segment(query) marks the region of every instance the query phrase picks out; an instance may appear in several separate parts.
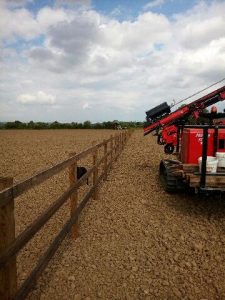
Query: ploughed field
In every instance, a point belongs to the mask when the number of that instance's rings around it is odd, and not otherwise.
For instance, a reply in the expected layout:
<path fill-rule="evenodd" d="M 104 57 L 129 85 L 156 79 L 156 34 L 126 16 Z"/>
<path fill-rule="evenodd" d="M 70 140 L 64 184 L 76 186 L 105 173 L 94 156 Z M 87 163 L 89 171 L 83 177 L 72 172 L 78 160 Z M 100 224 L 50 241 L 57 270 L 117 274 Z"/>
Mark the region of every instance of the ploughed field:
<path fill-rule="evenodd" d="M 51 262 L 29 297 L 31 299 L 170 299 L 225 299 L 225 199 L 210 198 L 203 200 L 186 194 L 172 195 L 165 193 L 160 186 L 158 178 L 158 167 L 160 160 L 164 157 L 163 148 L 156 144 L 155 138 L 151 136 L 143 137 L 142 130 L 137 130 L 132 135 L 110 173 L 107 180 L 100 186 L 100 199 L 91 201 L 83 212 L 80 221 L 80 237 L 76 240 L 66 239 Z M 93 140 L 99 141 L 110 136 L 113 131 L 91 130 L 64 130 L 60 131 L 0 131 L 1 143 L 1 176 L 14 176 L 15 180 L 19 180 L 68 157 L 69 152 L 82 150 L 89 146 Z M 68 174 L 64 172 L 16 200 L 16 228 L 17 234 L 59 195 L 68 184 Z M 57 214 L 18 256 L 18 266 L 19 278 L 21 282 L 55 234 L 62 226 L 69 214 L 69 202 Z M 82 164 L 88 166 L 92 163 L 91 157 Z M 82 187 L 81 194 L 86 188 Z"/>

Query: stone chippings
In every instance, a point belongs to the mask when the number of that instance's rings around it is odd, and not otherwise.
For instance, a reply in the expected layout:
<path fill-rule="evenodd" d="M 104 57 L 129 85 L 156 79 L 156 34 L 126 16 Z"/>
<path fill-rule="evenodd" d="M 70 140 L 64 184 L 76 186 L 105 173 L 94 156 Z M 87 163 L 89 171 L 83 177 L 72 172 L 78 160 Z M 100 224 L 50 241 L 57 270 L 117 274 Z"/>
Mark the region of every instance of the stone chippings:
<path fill-rule="evenodd" d="M 225 274 L 224 270 L 225 250 L 225 199 L 210 198 L 203 200 L 185 194 L 177 195 L 165 194 L 160 185 L 157 177 L 159 161 L 165 156 L 162 147 L 157 145 L 154 137 L 143 137 L 142 131 L 135 131 L 118 160 L 114 165 L 107 179 L 101 186 L 98 200 L 90 201 L 79 219 L 80 235 L 77 240 L 66 238 L 28 298 L 33 299 L 195 299 L 225 299 Z M 5 176 L 13 175 L 17 179 L 36 171 L 66 157 L 73 148 L 82 150 L 93 140 L 101 140 L 111 133 L 106 131 L 70 131 L 25 132 L 5 132 L 3 145 L 8 152 L 1 155 L 1 163 Z M 17 200 L 16 204 L 17 232 L 19 232 L 59 194 L 63 191 L 67 182 L 67 174 L 64 173 Z M 24 279 L 29 271 L 55 234 L 61 227 L 68 216 L 69 204 L 67 204 L 57 214 L 18 256 L 18 269 L 20 282 Z M 84 162 L 88 165 L 92 163 L 90 159 Z"/>

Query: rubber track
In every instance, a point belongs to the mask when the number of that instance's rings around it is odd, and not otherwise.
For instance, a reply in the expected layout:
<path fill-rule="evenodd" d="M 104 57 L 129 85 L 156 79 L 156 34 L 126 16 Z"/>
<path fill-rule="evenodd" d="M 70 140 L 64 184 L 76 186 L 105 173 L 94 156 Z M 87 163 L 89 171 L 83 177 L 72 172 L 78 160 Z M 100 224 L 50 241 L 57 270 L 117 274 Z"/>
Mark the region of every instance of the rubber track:
<path fill-rule="evenodd" d="M 160 167 L 161 170 L 162 166 L 162 164 L 165 170 L 163 171 L 166 172 L 166 176 L 164 172 L 164 174 L 160 171 L 160 178 L 164 188 L 166 192 L 174 193 L 183 190 L 184 188 L 182 181 L 182 180 L 172 174 L 171 173 L 171 167 L 173 167 L 173 171 L 175 170 L 174 168 L 174 164 L 170 163 L 165 163 L 161 162 Z M 163 179 L 162 177 L 163 176 Z"/>

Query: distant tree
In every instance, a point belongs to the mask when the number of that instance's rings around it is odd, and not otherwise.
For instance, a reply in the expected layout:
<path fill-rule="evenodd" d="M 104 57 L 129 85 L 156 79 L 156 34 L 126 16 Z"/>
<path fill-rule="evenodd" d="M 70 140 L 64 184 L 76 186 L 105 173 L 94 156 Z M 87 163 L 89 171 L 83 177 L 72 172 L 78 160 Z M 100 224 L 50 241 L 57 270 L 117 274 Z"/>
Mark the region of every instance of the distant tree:
<path fill-rule="evenodd" d="M 102 123 L 96 123 L 95 125 L 94 123 L 94 128 L 97 129 L 103 129 L 104 128 Z"/>
<path fill-rule="evenodd" d="M 103 129 L 103 128 L 107 129 L 124 128 L 139 127 L 143 126 L 143 122 L 137 122 L 129 121 L 131 122 L 118 121 L 118 120 L 102 122 L 102 123 L 98 122 L 94 124 L 93 124 L 88 120 L 83 123 L 71 122 L 73 123 L 61 123 L 57 121 L 51 122 L 53 123 L 39 122 L 29 121 L 28 123 L 24 123 L 17 120 L 13 122 L 1 123 L 0 124 L 0 129 L 34 129 L 38 130 L 43 129 L 94 129 Z"/>
<path fill-rule="evenodd" d="M 26 127 L 26 124 L 21 122 L 17 120 L 15 122 L 15 128 L 22 129 Z"/>
<path fill-rule="evenodd" d="M 27 128 L 32 129 L 34 128 L 35 123 L 32 121 L 31 121 L 27 124 Z"/>
<path fill-rule="evenodd" d="M 136 126 L 139 127 L 141 127 L 142 128 L 144 124 L 142 123 L 144 122 L 136 122 Z"/>
<path fill-rule="evenodd" d="M 35 122 L 33 126 L 33 129 L 38 130 L 45 129 L 49 129 L 49 127 L 48 123 L 40 122 Z"/>
<path fill-rule="evenodd" d="M 59 129 L 60 127 L 60 123 L 58 121 L 54 121 L 54 122 L 50 124 L 50 129 Z"/>
<path fill-rule="evenodd" d="M 83 128 L 88 129 L 92 128 L 91 127 L 91 122 L 88 120 L 83 123 Z"/>
<path fill-rule="evenodd" d="M 102 124 L 103 128 L 108 129 L 114 129 L 114 123 L 110 121 L 106 121 L 108 122 L 103 122 Z"/>
<path fill-rule="evenodd" d="M 5 128 L 8 129 L 26 129 L 26 123 L 23 123 L 17 120 L 13 122 L 8 122 L 5 124 Z"/>
<path fill-rule="evenodd" d="M 71 123 L 71 128 L 74 129 L 78 128 L 78 123 L 74 122 Z"/>

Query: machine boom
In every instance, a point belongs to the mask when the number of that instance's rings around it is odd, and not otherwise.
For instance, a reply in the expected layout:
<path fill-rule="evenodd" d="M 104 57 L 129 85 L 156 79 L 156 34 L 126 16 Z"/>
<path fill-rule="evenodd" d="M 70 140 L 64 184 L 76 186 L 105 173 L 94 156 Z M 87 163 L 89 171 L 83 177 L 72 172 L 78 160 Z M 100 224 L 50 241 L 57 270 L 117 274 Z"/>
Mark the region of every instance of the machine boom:
<path fill-rule="evenodd" d="M 220 101 L 225 100 L 225 86 L 224 86 L 194 101 L 179 108 L 172 113 L 169 105 L 165 102 L 146 112 L 146 119 L 147 121 L 144 127 L 144 136 L 156 130 L 156 134 L 158 137 L 158 144 L 165 144 L 165 153 L 172 153 L 176 145 L 177 129 L 181 122 L 185 122 L 189 116 L 193 115 L 196 119 L 199 117 L 199 113 L 202 113 L 204 109 Z"/>

